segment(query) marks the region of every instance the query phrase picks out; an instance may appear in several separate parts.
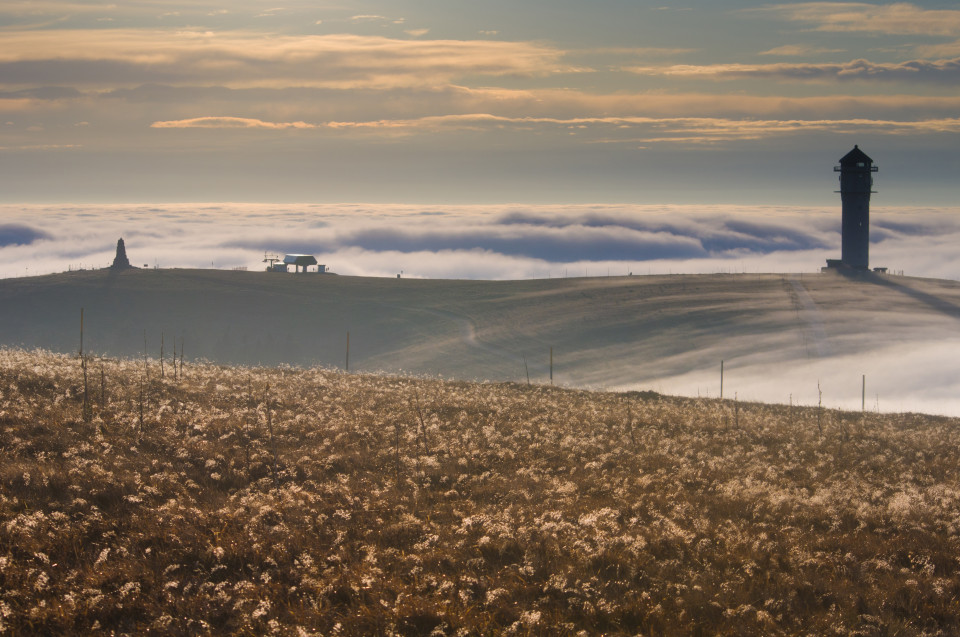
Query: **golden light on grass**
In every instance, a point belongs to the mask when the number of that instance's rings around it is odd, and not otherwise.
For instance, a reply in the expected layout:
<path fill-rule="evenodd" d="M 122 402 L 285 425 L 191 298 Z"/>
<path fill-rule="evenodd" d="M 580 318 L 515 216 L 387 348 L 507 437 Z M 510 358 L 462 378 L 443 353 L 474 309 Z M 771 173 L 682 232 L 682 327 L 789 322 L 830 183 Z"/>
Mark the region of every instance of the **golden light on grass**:
<path fill-rule="evenodd" d="M 949 634 L 959 632 L 960 420 L 935 417 L 824 411 L 818 432 L 819 409 L 633 394 L 594 393 L 523 384 L 478 384 L 282 368 L 245 368 L 189 363 L 186 381 L 153 375 L 145 382 L 144 427 L 139 427 L 141 361 L 103 359 L 106 398 L 90 404 L 90 421 L 83 420 L 83 372 L 74 356 L 0 349 L 0 633 L 108 633 L 547 635 L 604 634 Z"/>

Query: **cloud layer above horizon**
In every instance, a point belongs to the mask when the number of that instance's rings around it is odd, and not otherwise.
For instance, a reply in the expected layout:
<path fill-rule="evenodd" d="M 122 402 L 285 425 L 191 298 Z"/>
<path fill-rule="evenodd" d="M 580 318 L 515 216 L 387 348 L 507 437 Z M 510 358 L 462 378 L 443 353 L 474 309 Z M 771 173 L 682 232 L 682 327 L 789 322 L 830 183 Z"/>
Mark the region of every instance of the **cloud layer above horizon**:
<path fill-rule="evenodd" d="M 367 276 L 408 276 L 420 278 L 512 279 L 637 274 L 738 272 L 816 272 L 828 258 L 839 258 L 839 210 L 827 208 L 717 205 L 713 206 L 566 205 L 434 206 L 355 204 L 173 204 L 143 205 L 0 206 L 0 278 L 109 266 L 114 256 L 117 239 L 123 237 L 132 263 L 149 267 L 262 269 L 264 254 L 311 253 L 339 274 Z M 871 263 L 918 276 L 960 280 L 960 210 L 953 208 L 886 208 L 872 210 Z"/>

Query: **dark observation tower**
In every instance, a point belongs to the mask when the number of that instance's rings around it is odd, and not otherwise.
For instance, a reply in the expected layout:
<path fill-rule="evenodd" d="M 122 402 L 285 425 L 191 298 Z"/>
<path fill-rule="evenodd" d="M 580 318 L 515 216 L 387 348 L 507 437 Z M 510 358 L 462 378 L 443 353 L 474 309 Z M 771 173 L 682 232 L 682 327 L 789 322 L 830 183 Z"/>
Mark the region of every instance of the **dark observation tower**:
<path fill-rule="evenodd" d="M 873 182 L 872 173 L 877 172 L 878 168 L 872 165 L 873 160 L 856 146 L 840 160 L 840 165 L 833 169 L 840 174 L 840 190 L 842 205 L 842 248 L 840 266 L 860 270 L 868 270 L 869 236 L 869 205 Z"/>

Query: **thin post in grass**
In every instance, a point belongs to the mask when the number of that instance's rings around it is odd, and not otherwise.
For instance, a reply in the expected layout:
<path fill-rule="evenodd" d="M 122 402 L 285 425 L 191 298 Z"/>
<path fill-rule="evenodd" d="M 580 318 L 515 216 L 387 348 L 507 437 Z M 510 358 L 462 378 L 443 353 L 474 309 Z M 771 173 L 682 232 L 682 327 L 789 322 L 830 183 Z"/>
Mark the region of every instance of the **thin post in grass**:
<path fill-rule="evenodd" d="M 865 411 L 865 386 L 866 388 L 865 373 L 862 377 L 862 399 L 861 412 L 864 413 Z"/>
<path fill-rule="evenodd" d="M 399 420 L 394 421 L 394 443 L 395 477 L 395 481 L 398 488 L 400 484 L 401 459 L 400 458 L 400 441 L 401 441 Z"/>
<path fill-rule="evenodd" d="M 799 399 L 797 406 L 794 405 L 793 401 L 792 392 L 790 395 L 790 414 L 791 426 L 796 425 L 797 413 L 799 410 Z"/>
<path fill-rule="evenodd" d="M 269 390 L 270 386 L 268 382 L 265 390 L 264 405 L 265 403 L 267 425 L 273 457 L 273 465 L 272 470 L 275 486 L 277 483 L 277 454 L 271 415 Z"/>
<path fill-rule="evenodd" d="M 84 315 L 84 308 L 81 308 L 80 319 L 80 345 L 79 354 L 84 381 L 83 412 L 83 420 L 86 421 L 89 415 L 88 385 L 88 379 L 86 359 L 83 350 Z"/>
<path fill-rule="evenodd" d="M 139 433 L 142 435 L 144 427 L 144 376 L 142 373 L 139 377 L 140 382 L 139 385 Z"/>
<path fill-rule="evenodd" d="M 185 337 L 181 336 L 180 362 L 180 370 L 179 377 L 182 382 L 183 379 L 184 369 L 184 338 Z"/>
<path fill-rule="evenodd" d="M 414 392 L 416 414 L 418 418 L 420 427 L 420 432 L 424 448 L 426 455 L 430 455 L 429 447 L 425 422 L 419 400 L 418 392 Z"/>
<path fill-rule="evenodd" d="M 105 373 L 103 360 L 103 356 L 101 354 L 100 361 L 100 406 L 102 410 L 105 405 Z"/>
<path fill-rule="evenodd" d="M 143 332 L 144 346 L 143 352 L 144 362 L 144 373 L 146 377 L 146 381 L 149 382 L 149 376 L 147 358 L 147 334 L 145 328 Z"/>
<path fill-rule="evenodd" d="M 822 439 L 823 432 L 822 427 L 821 419 L 822 407 L 822 394 L 821 385 L 818 379 L 818 400 L 817 417 L 818 435 L 819 433 L 818 439 Z"/>
<path fill-rule="evenodd" d="M 553 386 L 553 347 L 550 347 L 549 373 L 551 386 L 552 384 Z"/>
<path fill-rule="evenodd" d="M 163 379 L 164 377 L 164 334 L 165 333 L 161 332 L 161 337 L 160 360 L 160 368 L 161 374 L 160 378 Z"/>
<path fill-rule="evenodd" d="M 529 370 L 529 368 L 527 362 L 526 356 L 524 354 L 523 358 L 526 375 L 527 383 L 528 386 L 532 385 L 531 384 Z"/>
<path fill-rule="evenodd" d="M 735 391 L 735 428 L 739 429 L 739 408 L 738 395 Z"/>
<path fill-rule="evenodd" d="M 349 367 L 350 357 L 350 332 L 348 331 L 346 335 L 346 346 L 345 367 L 345 371 L 349 373 L 350 365 Z"/>
<path fill-rule="evenodd" d="M 723 400 L 724 380 L 724 362 L 725 361 L 721 360 L 720 375 L 720 399 Z"/>

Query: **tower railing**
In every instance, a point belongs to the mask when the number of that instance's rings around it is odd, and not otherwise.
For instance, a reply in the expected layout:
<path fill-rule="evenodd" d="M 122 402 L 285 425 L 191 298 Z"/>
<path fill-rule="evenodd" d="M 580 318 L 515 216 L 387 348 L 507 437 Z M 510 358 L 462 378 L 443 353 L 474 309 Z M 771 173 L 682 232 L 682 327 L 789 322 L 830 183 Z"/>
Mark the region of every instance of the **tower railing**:
<path fill-rule="evenodd" d="M 878 172 L 879 168 L 878 166 L 872 166 L 868 168 L 866 167 L 849 167 L 845 170 L 856 171 L 861 171 Z M 834 172 L 842 172 L 845 168 L 842 166 L 834 166 Z"/>

